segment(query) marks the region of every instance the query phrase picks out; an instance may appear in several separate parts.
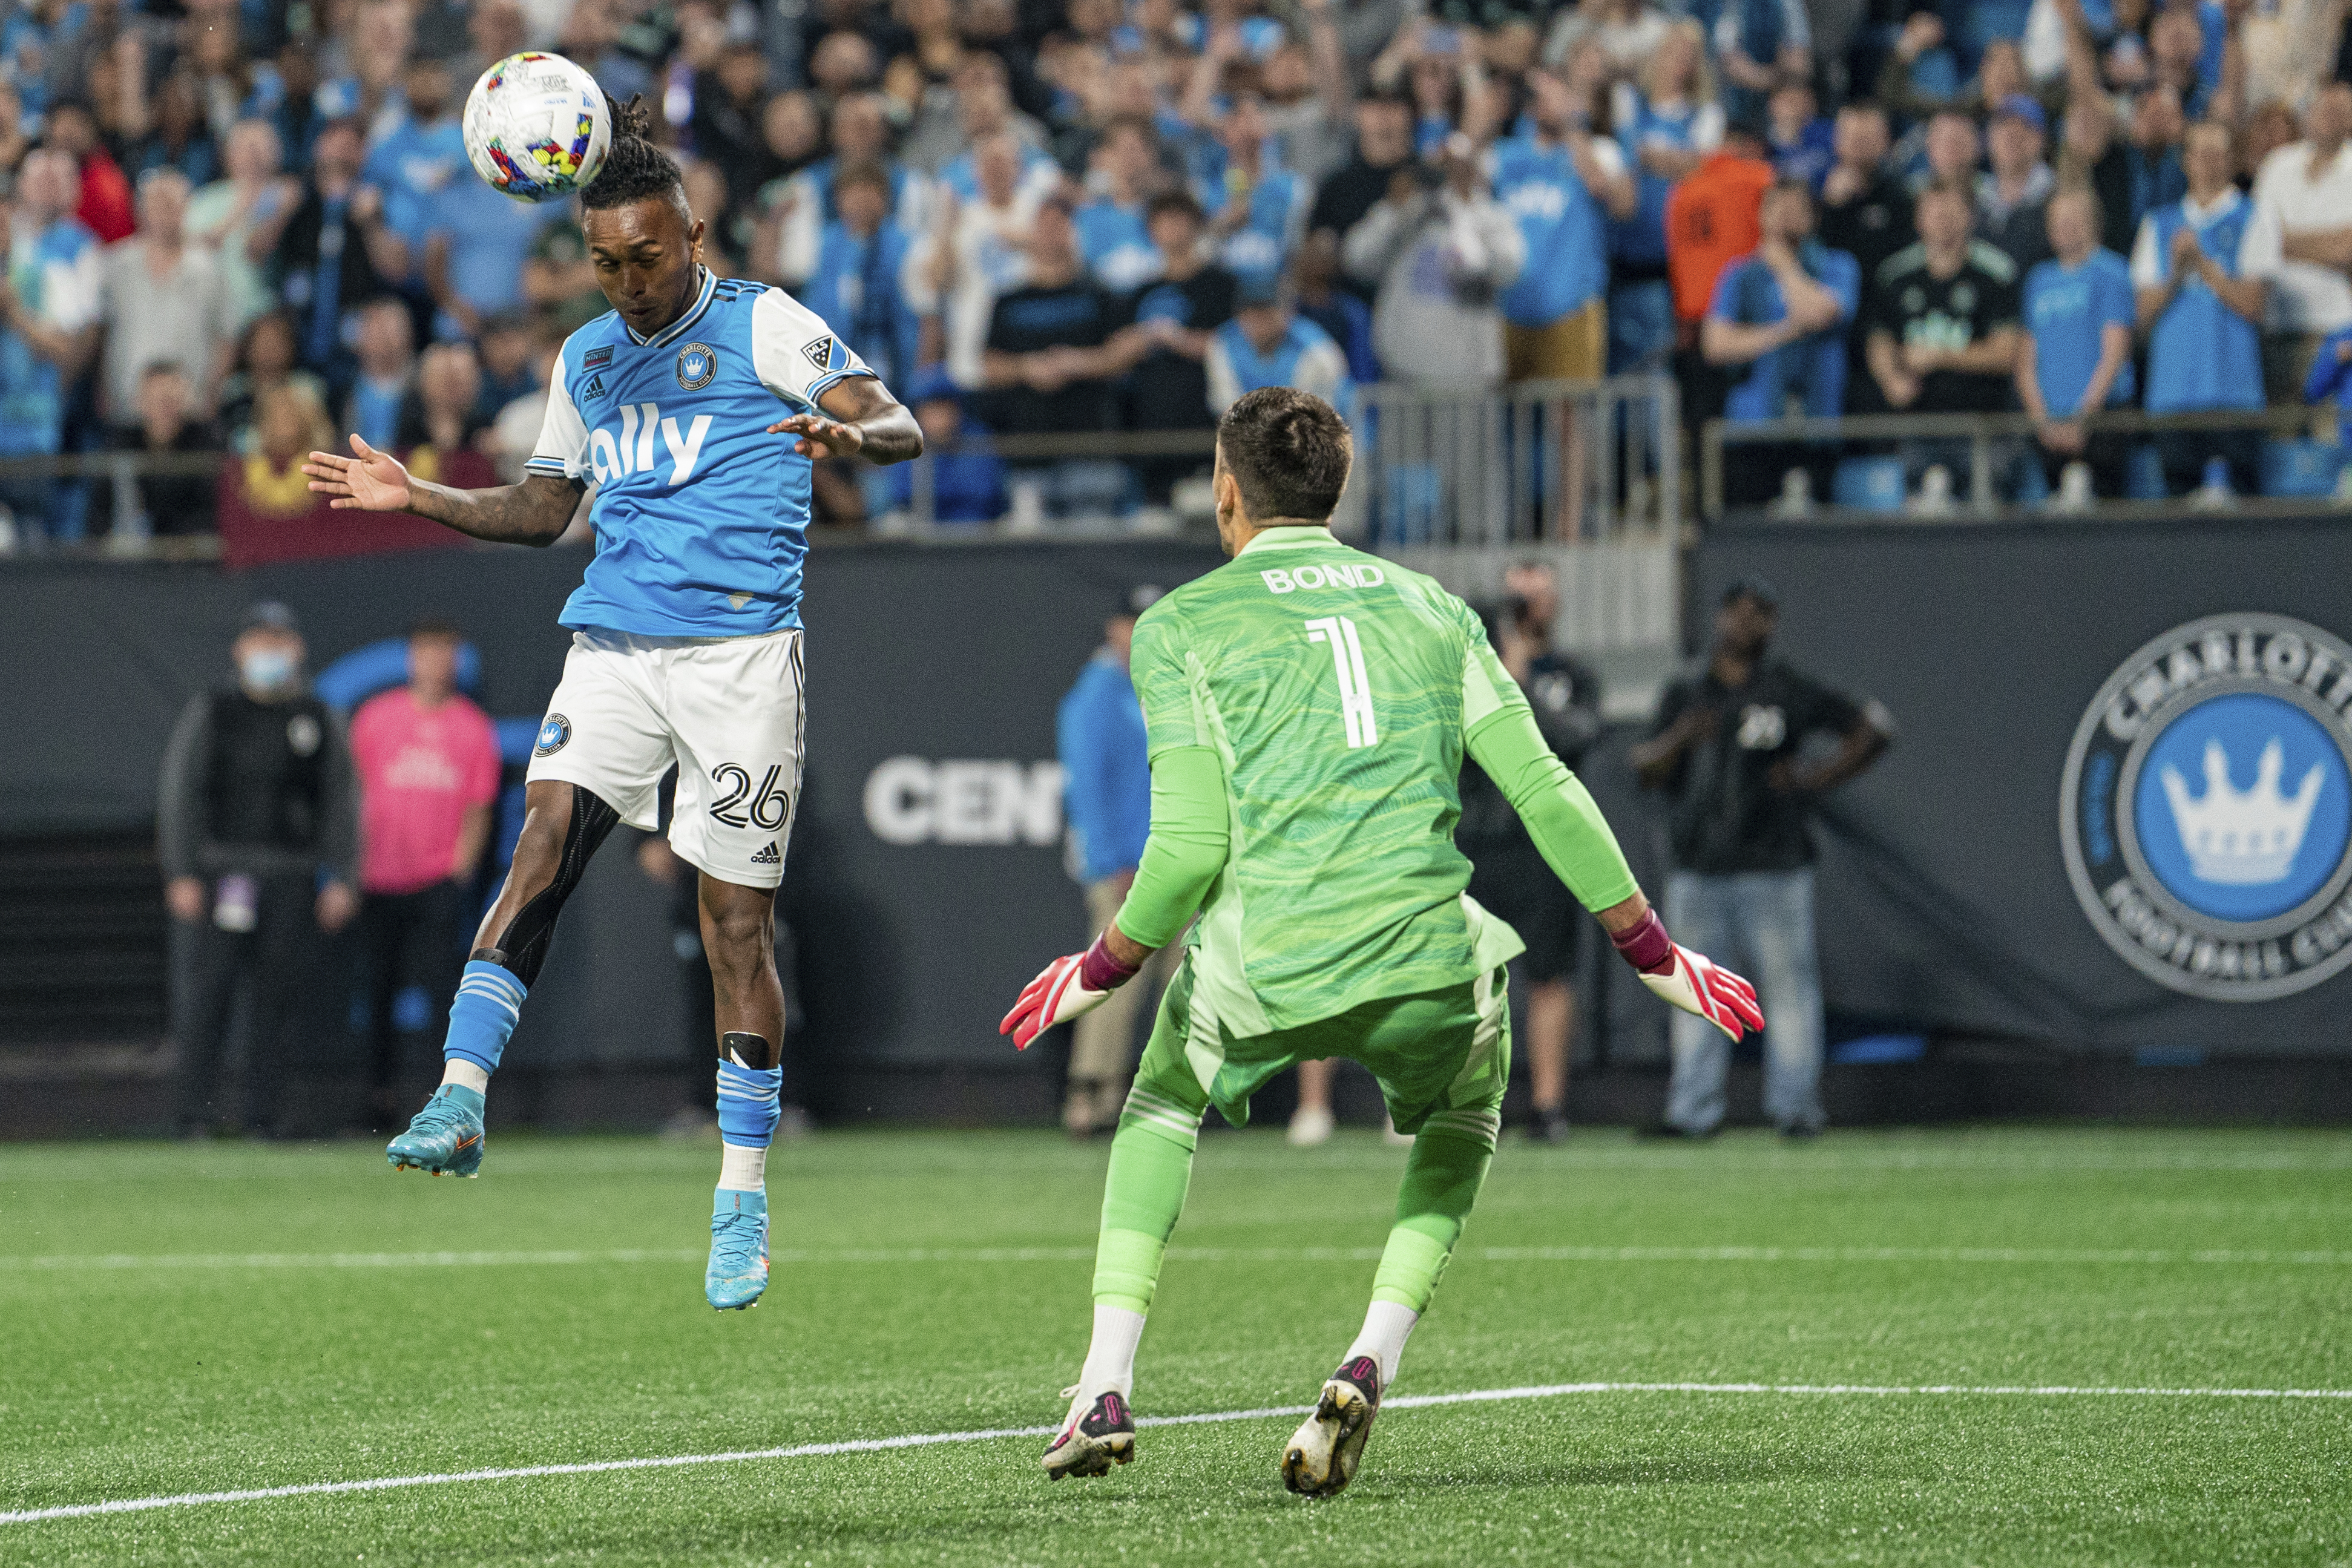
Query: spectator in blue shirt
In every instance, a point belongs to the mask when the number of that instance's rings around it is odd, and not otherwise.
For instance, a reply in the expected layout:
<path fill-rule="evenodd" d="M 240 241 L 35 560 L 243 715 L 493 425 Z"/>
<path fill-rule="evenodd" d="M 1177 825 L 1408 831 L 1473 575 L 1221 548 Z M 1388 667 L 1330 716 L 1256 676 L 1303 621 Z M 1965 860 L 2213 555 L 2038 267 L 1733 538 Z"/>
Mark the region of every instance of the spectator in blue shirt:
<path fill-rule="evenodd" d="M 427 236 L 442 214 L 443 204 L 468 185 L 481 185 L 480 181 L 459 178 L 470 172 L 460 121 L 453 109 L 454 92 L 446 64 L 435 58 L 419 58 L 409 63 L 403 78 L 407 112 L 399 124 L 371 149 L 362 172 L 362 180 L 383 192 L 384 227 L 401 243 L 406 262 L 404 275 L 387 280 L 405 286 L 421 266 Z"/>
<path fill-rule="evenodd" d="M 1304 237 L 1292 269 L 1295 306 L 1299 315 L 1322 329 L 1343 350 L 1350 378 L 1360 385 L 1378 382 L 1381 375 L 1373 345 L 1370 308 L 1360 297 L 1344 287 L 1339 237 L 1329 229 L 1314 229 Z"/>
<path fill-rule="evenodd" d="M 2135 389 L 2132 361 L 2136 306 L 2128 265 L 2123 257 L 2096 245 L 2100 225 L 2096 197 L 2085 187 L 2071 186 L 2059 190 L 2047 203 L 2046 221 L 2053 258 L 2036 264 L 2026 276 L 2023 292 L 2024 330 L 2015 376 L 2021 405 L 2034 419 L 2042 464 L 2059 494 L 2070 503 L 2082 499 L 2060 482 L 2064 469 L 2078 461 L 2086 463 L 2093 493 L 2113 497 L 2120 492 L 2123 444 L 2112 436 L 2091 436 L 2083 424 L 2084 417 L 2130 402 Z"/>
<path fill-rule="evenodd" d="M 1671 188 L 1720 144 L 1726 124 L 1706 62 L 1704 36 L 1698 24 L 1686 18 L 1671 23 L 1657 48 L 1643 60 L 1635 80 L 1616 84 L 1610 119 L 1636 190 L 1636 208 L 1631 214 L 1610 225 L 1611 287 L 1608 300 L 1610 347 L 1607 368 L 1611 374 L 1661 367 L 1674 348 L 1675 332 L 1671 289 L 1667 280 L 1664 214 Z"/>
<path fill-rule="evenodd" d="M 422 255 L 423 283 L 436 309 L 433 335 L 440 340 L 478 338 L 487 318 L 526 306 L 522 277 L 546 215 L 537 206 L 503 196 L 483 181 L 472 177 L 468 173 L 433 202 Z"/>
<path fill-rule="evenodd" d="M 1498 143 L 1491 154 L 1489 172 L 1494 199 L 1512 214 L 1525 243 L 1526 263 L 1499 302 L 1506 320 L 1507 376 L 1508 380 L 1595 379 L 1604 372 L 1606 346 L 1607 218 L 1627 218 L 1636 210 L 1636 193 L 1617 142 L 1591 134 L 1591 103 L 1580 99 L 1564 76 L 1549 68 L 1529 71 L 1533 122 L 1528 134 Z"/>
<path fill-rule="evenodd" d="M 2263 408 L 2264 401 L 2260 331 L 2270 287 L 2283 262 L 2283 243 L 2275 208 L 2250 203 L 2232 183 L 2233 145 L 2229 127 L 2204 121 L 2189 128 L 2183 152 L 2189 192 L 2179 202 L 2157 209 L 2142 223 L 2131 262 L 2138 323 L 2148 343 L 2146 407 L 2151 413 Z M 2214 458 L 2227 461 L 2231 489 L 2250 493 L 2256 482 L 2261 441 L 2256 431 L 2167 431 L 2157 441 L 2169 490 L 2179 494 L 2202 483 Z"/>
<path fill-rule="evenodd" d="M 1811 68 L 1811 23 L 1801 0 L 1727 0 L 1716 23 L 1714 38 L 1718 66 L 1725 78 L 1724 108 L 1730 121 L 1756 121 L 1765 118 L 1769 95 L 1784 80 L 1808 76 Z"/>
<path fill-rule="evenodd" d="M 342 432 L 354 433 L 380 451 L 394 452 L 399 445 L 402 410 L 416 380 L 412 319 L 404 303 L 396 297 L 384 294 L 359 309 L 352 335 L 358 368 L 341 423 Z"/>
<path fill-rule="evenodd" d="M 1785 81 L 1770 95 L 1768 123 L 1769 153 L 1777 174 L 1801 179 L 1817 193 L 1836 160 L 1834 123 L 1818 113 L 1818 100 L 1808 80 Z"/>
<path fill-rule="evenodd" d="M 913 375 L 917 361 L 920 319 L 904 297 L 899 281 L 911 240 L 889 217 L 893 195 L 887 171 L 878 162 L 859 162 L 841 168 L 833 184 L 838 216 L 824 226 L 814 271 L 798 291 L 801 301 L 830 325 L 887 384 L 902 385 Z"/>
<path fill-rule="evenodd" d="M 14 211 L 0 202 L 0 264 L 6 269 L 0 288 L 0 456 L 47 455 L 59 451 L 68 384 L 91 361 L 100 331 L 97 240 L 68 214 L 73 193 L 69 163 L 55 151 L 36 151 L 26 157 L 20 176 L 20 205 Z M 0 500 L 16 515 L 20 531 L 37 535 L 46 528 L 52 508 L 53 483 L 45 477 L 0 481 Z"/>
<path fill-rule="evenodd" d="M 1245 393 L 1269 386 L 1289 387 L 1318 395 L 1346 416 L 1352 416 L 1354 388 L 1344 352 L 1321 328 L 1297 314 L 1277 283 L 1261 280 L 1241 286 L 1234 318 L 1212 333 L 1206 362 L 1210 410 L 1221 415 Z"/>
<path fill-rule="evenodd" d="M 1089 187 L 1096 193 L 1074 214 L 1081 248 L 1088 271 L 1106 287 L 1119 293 L 1132 293 L 1160 277 L 1163 262 L 1150 237 L 1145 208 L 1160 181 L 1159 140 L 1148 119 L 1123 116 L 1109 122 L 1092 155 Z"/>
<path fill-rule="evenodd" d="M 1090 936 L 1097 936 L 1118 912 L 1133 880 L 1150 829 L 1150 779 L 1145 724 L 1129 673 L 1129 652 L 1137 617 L 1161 595 L 1159 589 L 1142 585 L 1127 595 L 1105 622 L 1105 640 L 1060 705 L 1057 716 L 1058 750 L 1065 775 L 1065 811 L 1077 877 L 1086 890 Z M 1148 961 L 1144 972 L 1074 1026 L 1065 1122 L 1072 1136 L 1085 1137 L 1115 1122 L 1123 1103 L 1135 1024 L 1149 991 L 1165 981 L 1177 944 Z"/>
<path fill-rule="evenodd" d="M 1225 268 L 1242 281 L 1278 279 L 1304 228 L 1313 194 L 1310 182 L 1296 172 L 1274 166 L 1269 152 L 1269 130 L 1261 102 L 1254 94 L 1236 97 L 1216 127 L 1223 154 L 1222 176 L 1202 182 L 1201 203 Z"/>
<path fill-rule="evenodd" d="M 2324 339 L 2307 376 L 2305 392 L 2305 402 L 2316 404 L 2334 397 L 2339 407 L 2339 446 L 2352 449 L 2352 327 L 2346 327 Z"/>
<path fill-rule="evenodd" d="M 1724 267 L 1701 329 L 1701 353 L 1711 365 L 1748 369 L 1727 395 L 1725 417 L 1738 422 L 1782 418 L 1793 400 L 1808 416 L 1841 415 L 1848 362 L 1845 335 L 1859 309 L 1860 267 L 1850 254 L 1823 247 L 1814 236 L 1814 204 L 1810 183 L 1801 176 L 1781 178 L 1767 192 L 1759 216 L 1764 239 L 1756 251 Z M 1778 488 L 1779 464 L 1742 465 L 1756 480 L 1727 497 L 1736 505 L 1762 500 Z"/>

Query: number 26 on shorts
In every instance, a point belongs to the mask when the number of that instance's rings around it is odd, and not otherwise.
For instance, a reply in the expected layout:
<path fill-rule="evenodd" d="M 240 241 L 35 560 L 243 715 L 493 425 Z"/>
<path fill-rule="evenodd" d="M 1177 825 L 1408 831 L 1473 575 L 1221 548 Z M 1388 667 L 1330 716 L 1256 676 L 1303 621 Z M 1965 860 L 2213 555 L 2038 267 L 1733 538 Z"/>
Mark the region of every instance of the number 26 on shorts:
<path fill-rule="evenodd" d="M 1351 749 L 1368 747 L 1378 743 L 1378 735 L 1363 653 L 1356 623 L 1348 616 L 1309 618 L 1305 624 L 1309 643 L 1328 643 L 1331 652 L 1340 695 L 1347 747 Z"/>
<path fill-rule="evenodd" d="M 728 763 L 712 769 L 712 784 L 724 792 L 709 805 L 709 815 L 720 823 L 736 828 L 754 827 L 768 832 L 782 829 L 791 816 L 791 793 L 781 786 L 783 771 L 782 764 L 770 766 L 755 789 L 751 774 L 740 765 Z"/>

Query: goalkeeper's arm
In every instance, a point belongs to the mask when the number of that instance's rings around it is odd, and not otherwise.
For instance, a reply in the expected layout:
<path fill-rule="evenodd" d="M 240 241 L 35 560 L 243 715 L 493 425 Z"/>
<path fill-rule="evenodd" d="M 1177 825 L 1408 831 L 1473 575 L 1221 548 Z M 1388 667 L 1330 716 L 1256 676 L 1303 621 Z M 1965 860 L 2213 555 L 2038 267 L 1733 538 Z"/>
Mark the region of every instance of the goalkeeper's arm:
<path fill-rule="evenodd" d="M 1105 932 L 1106 944 L 1118 959 L 1136 966 L 1180 936 L 1214 884 L 1229 856 L 1229 811 L 1222 761 L 1213 747 L 1195 746 L 1170 748 L 1155 756 L 1151 764 L 1150 830 L 1137 873 L 1121 908 Z"/>
<path fill-rule="evenodd" d="M 1190 746 L 1168 748 L 1152 758 L 1151 826 L 1136 877 L 1119 911 L 1089 949 L 1056 960 L 1026 987 L 999 1028 L 1024 1050 L 1045 1030 L 1079 1016 L 1102 1002 L 1109 992 L 1134 977 L 1152 953 L 1172 942 L 1201 905 L 1227 862 L 1229 851 L 1228 809 L 1221 759 L 1212 747 Z"/>
<path fill-rule="evenodd" d="M 1547 743 L 1523 693 L 1483 641 L 1473 652 L 1465 678 L 1465 745 L 1471 756 L 1510 801 L 1548 864 L 1585 906 L 1613 932 L 1638 923 L 1648 909 L 1611 828 L 1587 789 Z"/>
<path fill-rule="evenodd" d="M 1675 1007 L 1699 1016 L 1738 1040 L 1746 1030 L 1764 1027 L 1753 990 L 1744 979 L 1672 941 L 1633 876 L 1615 837 L 1588 790 L 1545 742 L 1523 694 L 1481 634 L 1465 660 L 1464 688 L 1465 740 L 1469 753 L 1508 799 L 1547 862 L 1608 931 L 1619 953 L 1636 969 L 1645 987 Z"/>

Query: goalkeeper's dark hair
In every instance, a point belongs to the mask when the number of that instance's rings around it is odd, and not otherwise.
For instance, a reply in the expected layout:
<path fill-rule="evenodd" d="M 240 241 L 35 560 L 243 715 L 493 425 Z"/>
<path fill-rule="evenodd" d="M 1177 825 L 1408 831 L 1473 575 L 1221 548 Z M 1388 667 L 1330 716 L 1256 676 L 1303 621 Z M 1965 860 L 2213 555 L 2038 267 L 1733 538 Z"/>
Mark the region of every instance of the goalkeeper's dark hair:
<path fill-rule="evenodd" d="M 1218 425 L 1217 443 L 1226 470 L 1234 476 L 1251 520 L 1261 525 L 1274 517 L 1326 523 L 1337 507 L 1353 459 L 1351 437 L 1346 423 L 1329 403 L 1314 395 L 1285 386 L 1261 388 L 1242 397 L 1224 413 Z"/>
<path fill-rule="evenodd" d="M 607 157 L 596 178 L 579 193 L 583 210 L 611 209 L 650 198 L 667 199 L 690 218 L 681 170 L 676 162 L 651 140 L 653 116 L 642 95 L 634 95 L 625 105 L 606 96 L 614 131 Z"/>

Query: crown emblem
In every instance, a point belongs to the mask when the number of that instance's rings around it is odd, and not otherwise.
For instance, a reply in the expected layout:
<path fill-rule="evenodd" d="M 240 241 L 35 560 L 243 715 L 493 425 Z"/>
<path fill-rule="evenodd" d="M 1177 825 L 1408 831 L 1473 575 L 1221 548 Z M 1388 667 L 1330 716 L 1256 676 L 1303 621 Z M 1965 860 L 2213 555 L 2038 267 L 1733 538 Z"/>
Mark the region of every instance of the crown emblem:
<path fill-rule="evenodd" d="M 2179 769 L 2167 766 L 2160 779 L 2194 876 L 2207 883 L 2259 886 L 2285 880 L 2302 843 L 2322 785 L 2322 768 L 2316 764 L 2307 771 L 2290 798 L 2280 791 L 2284 756 L 2281 740 L 2273 736 L 2262 751 L 2254 787 L 2242 793 L 2231 784 L 2228 757 L 2219 739 L 2209 739 L 2203 754 L 2204 794 L 2193 799 Z"/>

